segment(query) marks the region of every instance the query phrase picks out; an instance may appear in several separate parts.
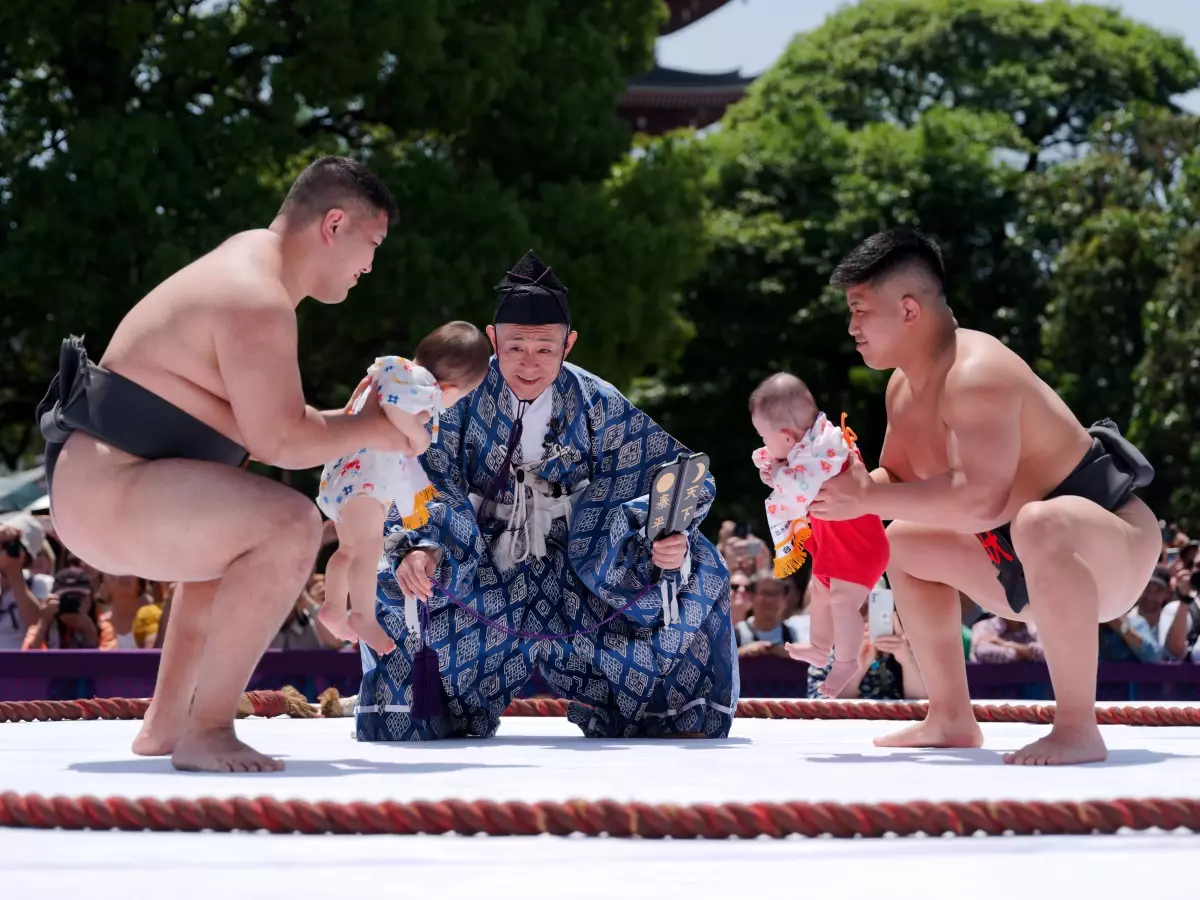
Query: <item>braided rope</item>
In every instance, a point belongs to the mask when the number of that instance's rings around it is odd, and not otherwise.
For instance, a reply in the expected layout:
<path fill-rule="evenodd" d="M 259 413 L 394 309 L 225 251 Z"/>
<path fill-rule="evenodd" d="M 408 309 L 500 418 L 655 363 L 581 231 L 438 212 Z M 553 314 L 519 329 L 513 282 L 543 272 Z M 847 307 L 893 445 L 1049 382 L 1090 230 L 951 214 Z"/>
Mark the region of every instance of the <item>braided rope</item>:
<path fill-rule="evenodd" d="M 864 701 L 850 702 L 827 700 L 766 700 L 746 699 L 739 702 L 737 713 L 738 718 L 782 719 L 918 721 L 927 717 L 928 703 Z M 18 701 L 0 702 L 0 722 L 111 719 L 142 719 L 149 705 L 149 699 L 110 698 L 57 701 Z M 1110 706 L 1096 708 L 1097 723 L 1101 725 L 1164 726 L 1200 726 L 1200 707 L 1156 707 Z M 242 714 L 272 717 L 284 715 L 295 718 L 313 717 L 321 714 L 292 688 L 281 691 L 254 691 L 244 694 L 240 706 Z M 973 708 L 977 722 L 1048 724 L 1054 722 L 1054 705 L 974 704 Z M 566 715 L 567 701 L 555 698 L 513 700 L 504 715 L 514 717 L 561 717 Z"/>
<path fill-rule="evenodd" d="M 149 698 L 89 698 L 60 701 L 12 701 L 0 702 L 0 722 L 45 721 L 65 721 L 107 719 L 135 720 L 144 718 L 150 704 Z M 293 688 L 279 691 L 252 691 L 244 693 L 239 704 L 239 715 L 255 715 L 269 717 L 285 715 L 301 718 L 316 717 L 316 712 L 306 712 L 304 708 L 310 705 Z"/>
<path fill-rule="evenodd" d="M 673 805 L 580 800 L 535 803 L 456 800 L 366 803 L 283 801 L 270 797 L 218 799 L 140 799 L 23 795 L 0 793 L 0 827 L 85 830 L 184 831 L 363 834 L 560 835 L 660 838 L 742 838 L 790 836 L 879 837 L 890 835 L 1112 834 L 1121 829 L 1200 830 L 1200 800 L 1184 798 L 1129 799 L 1079 802 L 997 801 L 918 801 L 866 804 L 788 802 Z"/>
<path fill-rule="evenodd" d="M 283 801 L 269 797 L 220 799 L 172 800 L 25 795 L 0 793 L 0 827 L 141 831 L 266 831 L 276 833 L 563 835 L 664 838 L 784 837 L 788 836 L 879 837 L 890 835 L 1110 834 L 1122 829 L 1200 830 L 1200 799 L 1162 798 L 1080 802 L 991 801 L 852 804 L 792 802 L 787 803 L 674 805 L 580 800 L 534 803 L 455 800 L 369 803 Z M 739 718 L 919 720 L 926 716 L 928 704 L 791 700 L 742 700 L 738 708 Z M 108 719 L 141 719 L 150 700 L 114 698 L 61 701 L 0 702 L 0 721 Z M 1200 725 L 1200 708 L 1144 707 L 1097 707 L 1099 724 L 1156 725 Z M 239 709 L 242 715 L 310 717 L 318 713 L 292 689 L 244 693 Z M 978 722 L 1052 723 L 1054 706 L 974 705 Z M 556 699 L 515 700 L 505 715 L 555 717 L 565 716 L 567 701 Z"/>
<path fill-rule="evenodd" d="M 774 719 L 869 720 L 922 721 L 928 713 L 928 703 L 867 701 L 848 702 L 832 700 L 767 700 L 745 699 L 739 702 L 737 712 L 738 718 Z M 1154 707 L 1112 706 L 1096 708 L 1097 722 L 1102 725 L 1176 726 L 1200 726 L 1200 707 Z M 976 721 L 988 723 L 1013 723 L 1048 724 L 1054 722 L 1054 705 L 973 704 Z M 565 716 L 568 702 L 557 698 L 515 699 L 505 712 L 506 716 L 555 717 Z"/>

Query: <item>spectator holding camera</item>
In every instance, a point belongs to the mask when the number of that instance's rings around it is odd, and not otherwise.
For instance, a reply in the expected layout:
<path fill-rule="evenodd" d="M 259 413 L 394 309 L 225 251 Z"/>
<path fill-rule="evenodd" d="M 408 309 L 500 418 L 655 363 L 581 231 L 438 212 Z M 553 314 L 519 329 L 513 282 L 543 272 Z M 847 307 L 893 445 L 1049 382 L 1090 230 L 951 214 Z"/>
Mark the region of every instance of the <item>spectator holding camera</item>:
<path fill-rule="evenodd" d="M 0 650 L 19 650 L 29 629 L 40 621 L 43 608 L 52 592 L 54 579 L 46 574 L 36 574 L 31 571 L 35 559 L 42 551 L 45 541 L 45 532 L 32 516 L 20 515 L 0 524 Z"/>
<path fill-rule="evenodd" d="M 835 699 L 890 700 L 928 700 L 928 692 L 898 614 L 893 615 L 893 634 L 871 637 L 869 625 L 864 622 L 862 643 L 857 658 L 857 667 L 851 678 L 838 693 Z M 820 689 L 834 664 L 832 660 L 823 668 L 809 667 L 807 683 L 807 695 L 809 699 L 827 699 Z"/>
<path fill-rule="evenodd" d="M 1171 577 L 1173 589 L 1172 596 L 1162 608 L 1157 625 L 1159 640 L 1162 645 L 1164 658 L 1177 662 L 1186 659 L 1196 645 L 1200 630 L 1200 605 L 1197 600 L 1197 595 L 1200 590 L 1200 570 L 1178 572 Z M 1161 577 L 1162 573 L 1155 571 Z"/>
<path fill-rule="evenodd" d="M 97 616 L 92 579 L 86 570 L 70 567 L 60 570 L 54 581 L 53 592 L 43 606 L 37 624 L 28 630 L 22 649 L 32 650 L 53 649 L 96 649 L 100 646 L 102 629 Z"/>

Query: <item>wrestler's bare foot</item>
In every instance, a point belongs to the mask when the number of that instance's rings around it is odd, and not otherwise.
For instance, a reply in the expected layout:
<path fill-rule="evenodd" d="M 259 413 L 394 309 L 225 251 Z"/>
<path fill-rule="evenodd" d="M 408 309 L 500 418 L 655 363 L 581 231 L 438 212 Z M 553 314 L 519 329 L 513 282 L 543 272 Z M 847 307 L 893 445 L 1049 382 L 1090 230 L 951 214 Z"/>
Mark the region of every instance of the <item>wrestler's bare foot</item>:
<path fill-rule="evenodd" d="M 972 715 L 970 718 L 931 717 L 893 733 L 874 739 L 873 744 L 878 747 L 909 748 L 976 748 L 981 746 L 983 742 L 982 731 Z"/>
<path fill-rule="evenodd" d="M 823 668 L 829 662 L 829 648 L 819 649 L 810 643 L 798 644 L 789 643 L 785 643 L 785 649 L 791 658 L 805 662 L 815 668 Z"/>
<path fill-rule="evenodd" d="M 377 655 L 382 656 L 393 651 L 396 645 L 394 641 L 382 628 L 375 616 L 362 613 L 352 610 L 349 617 L 349 624 L 354 634 L 371 648 Z"/>
<path fill-rule="evenodd" d="M 179 704 L 168 712 L 159 714 L 160 706 L 152 703 L 131 746 L 133 754 L 144 756 L 159 756 L 170 755 L 174 750 L 180 736 L 186 728 L 189 704 Z"/>
<path fill-rule="evenodd" d="M 237 739 L 232 726 L 210 730 L 185 732 L 179 739 L 172 755 L 172 766 L 181 771 L 239 772 L 270 772 L 284 770 L 284 762 L 265 756 Z"/>
<path fill-rule="evenodd" d="M 144 756 L 163 756 L 172 754 L 178 741 L 178 732 L 159 732 L 147 723 L 143 723 L 142 727 L 132 743 L 131 749 L 134 754 Z"/>
<path fill-rule="evenodd" d="M 857 660 L 835 661 L 819 689 L 820 694 L 829 699 L 836 698 L 849 683 L 857 669 Z"/>
<path fill-rule="evenodd" d="M 1090 727 L 1064 727 L 1054 726 L 1049 734 L 1013 753 L 1005 754 L 1003 758 L 1005 763 L 1017 765 L 1068 765 L 1101 762 L 1107 759 L 1107 749 L 1098 727 L 1094 724 Z"/>

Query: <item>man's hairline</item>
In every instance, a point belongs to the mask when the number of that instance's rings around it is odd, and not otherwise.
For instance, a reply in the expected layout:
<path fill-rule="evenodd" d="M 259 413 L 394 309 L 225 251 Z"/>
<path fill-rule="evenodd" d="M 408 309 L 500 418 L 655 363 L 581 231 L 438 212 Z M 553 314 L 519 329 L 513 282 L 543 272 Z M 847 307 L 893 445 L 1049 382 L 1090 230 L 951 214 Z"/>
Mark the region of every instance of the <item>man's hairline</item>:
<path fill-rule="evenodd" d="M 383 217 L 383 234 L 381 240 L 387 236 L 391 225 L 389 211 L 384 207 L 379 207 L 370 200 L 359 197 L 352 197 L 346 202 L 331 203 L 321 212 L 308 212 L 301 201 L 294 201 L 289 205 L 287 197 L 281 205 L 277 215 L 287 218 L 291 227 L 301 229 L 313 224 L 322 222 L 329 213 L 337 210 L 343 212 L 355 227 L 359 227 L 375 218 Z M 303 219 L 296 214 L 307 212 Z"/>
<path fill-rule="evenodd" d="M 879 273 L 870 278 L 846 286 L 842 289 L 847 295 L 848 306 L 864 302 L 866 298 L 856 297 L 852 298 L 848 295 L 853 291 L 865 288 L 875 293 L 879 292 L 887 282 L 916 272 L 917 280 L 924 282 L 934 289 L 933 300 L 947 301 L 945 286 L 939 278 L 919 263 L 909 262 L 900 265 L 892 270 Z"/>
<path fill-rule="evenodd" d="M 495 328 L 498 341 L 500 337 L 500 329 L 504 327 L 519 328 L 563 328 L 562 340 L 566 340 L 572 332 L 570 326 L 562 323 L 543 325 L 526 325 L 515 323 L 500 323 L 493 326 Z M 523 334 L 515 334 L 506 339 L 516 342 L 557 344 L 555 338 L 536 336 L 527 337 Z"/>

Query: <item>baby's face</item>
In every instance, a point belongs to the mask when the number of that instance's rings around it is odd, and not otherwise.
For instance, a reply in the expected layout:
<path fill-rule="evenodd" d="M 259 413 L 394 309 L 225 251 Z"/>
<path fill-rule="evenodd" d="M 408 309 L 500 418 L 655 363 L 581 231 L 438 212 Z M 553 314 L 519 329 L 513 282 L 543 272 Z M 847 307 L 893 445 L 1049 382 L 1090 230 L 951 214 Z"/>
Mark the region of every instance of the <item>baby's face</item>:
<path fill-rule="evenodd" d="M 779 427 L 770 422 L 755 413 L 752 417 L 752 422 L 770 455 L 777 460 L 786 460 L 790 451 L 801 438 L 793 430 Z"/>

